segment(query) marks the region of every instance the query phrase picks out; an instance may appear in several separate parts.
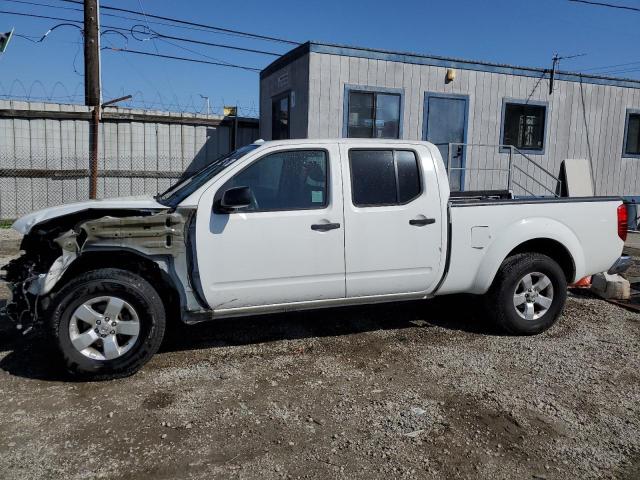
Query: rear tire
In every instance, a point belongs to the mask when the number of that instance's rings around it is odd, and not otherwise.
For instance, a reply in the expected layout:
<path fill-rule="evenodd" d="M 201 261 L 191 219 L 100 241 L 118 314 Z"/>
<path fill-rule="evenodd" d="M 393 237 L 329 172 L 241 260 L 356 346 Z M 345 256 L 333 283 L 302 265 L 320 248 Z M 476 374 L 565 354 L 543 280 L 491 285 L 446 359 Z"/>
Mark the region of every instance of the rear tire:
<path fill-rule="evenodd" d="M 509 333 L 517 335 L 531 335 L 540 333 L 548 329 L 555 323 L 562 312 L 566 301 L 567 291 L 567 282 L 564 272 L 557 262 L 545 255 L 537 253 L 523 253 L 507 258 L 502 264 L 486 297 L 487 311 L 501 328 Z"/>
<path fill-rule="evenodd" d="M 156 290 L 143 278 L 129 271 L 111 268 L 104 268 L 81 274 L 52 296 L 50 314 L 50 330 L 68 371 L 74 376 L 95 380 L 110 379 L 128 376 L 136 372 L 158 351 L 164 335 L 166 322 L 164 305 Z"/>

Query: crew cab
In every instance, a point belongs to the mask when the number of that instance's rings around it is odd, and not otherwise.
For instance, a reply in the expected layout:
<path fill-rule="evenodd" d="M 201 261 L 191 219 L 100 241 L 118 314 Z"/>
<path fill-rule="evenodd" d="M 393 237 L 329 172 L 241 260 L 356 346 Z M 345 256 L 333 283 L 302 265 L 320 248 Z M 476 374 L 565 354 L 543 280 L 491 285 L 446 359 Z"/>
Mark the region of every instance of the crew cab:
<path fill-rule="evenodd" d="M 203 168 L 156 197 L 135 197 L 81 202 L 35 212 L 18 219 L 12 227 L 23 234 L 22 256 L 3 267 L 13 295 L 6 312 L 23 332 L 46 326 L 69 372 L 94 378 L 109 378 L 133 374 L 159 349 L 168 319 L 191 323 L 220 318 L 367 303 L 422 299 L 456 293 L 485 294 L 490 315 L 509 333 L 530 335 L 550 328 L 563 310 L 568 283 L 601 271 L 619 272 L 629 263 L 621 254 L 626 234 L 626 213 L 620 198 L 515 198 L 511 195 L 451 195 L 446 169 L 438 149 L 431 143 L 415 141 L 341 139 L 258 142 L 241 148 Z"/>

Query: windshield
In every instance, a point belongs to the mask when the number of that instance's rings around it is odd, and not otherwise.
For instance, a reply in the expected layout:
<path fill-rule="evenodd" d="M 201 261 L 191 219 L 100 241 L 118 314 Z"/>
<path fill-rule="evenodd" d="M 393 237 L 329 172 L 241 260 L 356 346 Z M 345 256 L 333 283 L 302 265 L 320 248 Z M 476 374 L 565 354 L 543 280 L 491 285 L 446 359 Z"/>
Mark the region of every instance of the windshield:
<path fill-rule="evenodd" d="M 259 145 L 251 144 L 240 148 L 226 155 L 215 160 L 211 163 L 196 171 L 181 178 L 177 183 L 161 194 L 156 196 L 156 200 L 166 205 L 174 207 L 214 176 L 222 171 L 231 165 L 251 151 L 259 147 Z"/>

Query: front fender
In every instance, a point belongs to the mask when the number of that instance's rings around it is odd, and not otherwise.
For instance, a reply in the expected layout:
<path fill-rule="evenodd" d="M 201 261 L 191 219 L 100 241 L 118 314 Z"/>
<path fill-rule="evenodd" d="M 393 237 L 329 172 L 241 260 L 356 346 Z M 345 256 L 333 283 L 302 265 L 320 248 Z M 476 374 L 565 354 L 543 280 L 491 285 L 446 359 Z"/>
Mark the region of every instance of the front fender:
<path fill-rule="evenodd" d="M 583 248 L 574 232 L 565 225 L 554 219 L 542 217 L 532 217 L 520 220 L 508 226 L 499 232 L 496 240 L 489 245 L 476 273 L 471 289 L 471 293 L 478 294 L 483 294 L 489 289 L 501 264 L 511 251 L 527 241 L 539 239 L 547 239 L 556 241 L 565 247 L 573 259 L 575 270 L 575 278 L 582 278 L 585 271 L 585 261 Z"/>

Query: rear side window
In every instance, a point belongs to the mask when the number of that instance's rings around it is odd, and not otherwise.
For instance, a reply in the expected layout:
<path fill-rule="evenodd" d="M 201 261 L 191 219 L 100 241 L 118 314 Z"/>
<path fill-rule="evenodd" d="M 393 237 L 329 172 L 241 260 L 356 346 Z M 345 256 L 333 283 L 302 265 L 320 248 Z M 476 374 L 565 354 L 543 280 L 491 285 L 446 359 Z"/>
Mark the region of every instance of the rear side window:
<path fill-rule="evenodd" d="M 399 150 L 350 150 L 349 154 L 351 171 L 352 201 L 355 206 L 384 206 L 406 204 L 420 195 L 421 191 L 420 175 L 416 156 L 413 151 Z"/>

